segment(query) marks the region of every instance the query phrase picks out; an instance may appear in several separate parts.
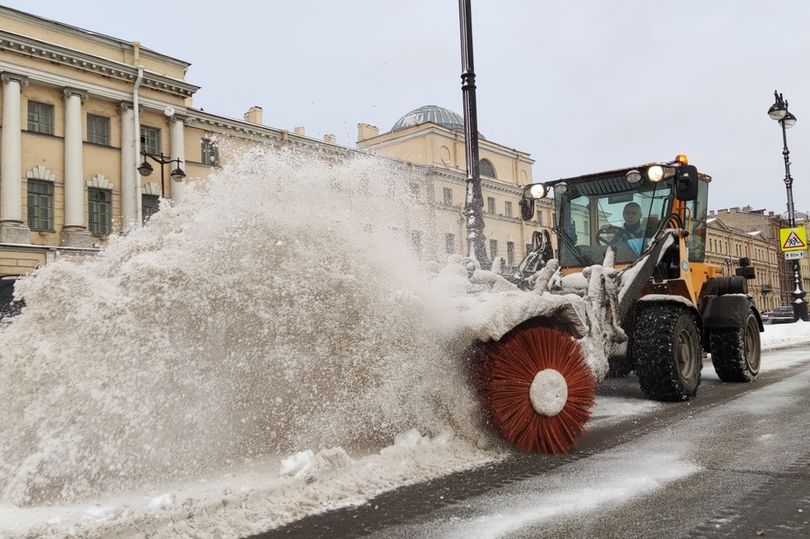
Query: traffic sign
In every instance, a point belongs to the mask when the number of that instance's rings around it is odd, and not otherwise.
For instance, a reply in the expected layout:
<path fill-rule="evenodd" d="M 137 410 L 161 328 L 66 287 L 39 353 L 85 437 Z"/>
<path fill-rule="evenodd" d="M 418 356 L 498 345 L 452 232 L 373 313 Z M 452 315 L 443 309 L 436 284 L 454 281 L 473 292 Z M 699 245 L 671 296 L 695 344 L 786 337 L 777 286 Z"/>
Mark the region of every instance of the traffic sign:
<path fill-rule="evenodd" d="M 797 227 L 781 228 L 780 231 L 780 244 L 782 252 L 799 251 L 803 251 L 807 249 L 807 243 L 806 230 L 804 226 Z"/>
<path fill-rule="evenodd" d="M 784 253 L 784 258 L 787 260 L 793 260 L 805 258 L 806 254 L 806 251 L 789 251 Z"/>

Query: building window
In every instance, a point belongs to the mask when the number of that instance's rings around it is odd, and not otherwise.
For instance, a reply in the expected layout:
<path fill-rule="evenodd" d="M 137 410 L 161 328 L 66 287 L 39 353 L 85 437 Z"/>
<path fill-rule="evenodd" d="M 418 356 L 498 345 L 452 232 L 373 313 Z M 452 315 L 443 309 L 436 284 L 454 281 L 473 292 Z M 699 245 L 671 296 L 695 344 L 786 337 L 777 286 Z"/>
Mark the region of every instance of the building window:
<path fill-rule="evenodd" d="M 98 236 L 107 236 L 111 233 L 112 211 L 112 193 L 110 190 L 94 188 L 88 188 L 89 227 L 92 234 Z"/>
<path fill-rule="evenodd" d="M 213 140 L 204 138 L 201 141 L 201 149 L 202 163 L 206 165 L 215 166 L 219 166 L 220 163 L 218 145 Z"/>
<path fill-rule="evenodd" d="M 510 267 L 515 265 L 515 246 L 514 242 L 507 242 L 507 263 Z"/>
<path fill-rule="evenodd" d="M 409 184 L 409 193 L 412 199 L 417 200 L 421 199 L 420 198 L 419 185 L 418 183 L 413 183 L 413 182 Z"/>
<path fill-rule="evenodd" d="M 446 233 L 445 240 L 446 254 L 455 254 L 455 235 L 452 233 Z"/>
<path fill-rule="evenodd" d="M 487 159 L 481 159 L 479 162 L 479 171 L 480 175 L 487 176 L 487 177 L 496 178 L 496 173 L 493 164 Z"/>
<path fill-rule="evenodd" d="M 161 153 L 161 129 L 147 126 L 141 126 L 141 151 L 148 153 L 157 155 Z"/>
<path fill-rule="evenodd" d="M 487 197 L 487 209 L 488 213 L 493 214 L 496 212 L 495 198 L 491 197 Z"/>
<path fill-rule="evenodd" d="M 422 231 L 411 231 L 411 237 L 412 247 L 416 255 L 421 258 L 422 252 Z"/>
<path fill-rule="evenodd" d="M 159 211 L 159 196 L 155 195 L 146 194 L 142 194 L 142 218 L 144 225 L 152 216 Z"/>
<path fill-rule="evenodd" d="M 513 209 L 512 202 L 510 201 L 506 201 L 505 204 L 504 212 L 506 217 L 512 217 L 513 215 Z"/>
<path fill-rule="evenodd" d="M 49 231 L 53 230 L 53 182 L 30 179 L 27 182 L 28 219 L 28 225 L 31 230 Z"/>
<path fill-rule="evenodd" d="M 53 134 L 54 130 L 54 109 L 53 105 L 32 101 L 28 101 L 28 130 L 34 132 L 48 134 Z"/>
<path fill-rule="evenodd" d="M 445 206 L 452 206 L 453 204 L 453 192 L 451 188 L 449 188 L 445 187 L 444 189 L 443 187 L 443 202 Z"/>
<path fill-rule="evenodd" d="M 498 241 L 494 239 L 490 239 L 489 245 L 490 249 L 490 258 L 493 259 L 498 256 Z"/>
<path fill-rule="evenodd" d="M 543 215 L 541 210 L 538 210 L 536 220 L 538 225 L 543 225 Z"/>
<path fill-rule="evenodd" d="M 110 145 L 110 119 L 106 117 L 89 114 L 87 114 L 87 142 L 108 146 Z"/>

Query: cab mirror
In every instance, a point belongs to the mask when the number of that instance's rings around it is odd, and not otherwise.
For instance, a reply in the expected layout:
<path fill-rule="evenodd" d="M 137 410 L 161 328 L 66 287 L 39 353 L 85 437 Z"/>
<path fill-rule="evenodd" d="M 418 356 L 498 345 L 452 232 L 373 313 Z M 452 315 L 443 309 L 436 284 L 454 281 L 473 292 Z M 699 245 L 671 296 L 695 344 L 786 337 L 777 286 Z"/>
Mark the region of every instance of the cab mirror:
<path fill-rule="evenodd" d="M 696 200 L 698 195 L 698 173 L 697 168 L 693 165 L 682 165 L 677 171 L 674 178 L 674 186 L 675 196 L 678 200 L 687 201 Z"/>

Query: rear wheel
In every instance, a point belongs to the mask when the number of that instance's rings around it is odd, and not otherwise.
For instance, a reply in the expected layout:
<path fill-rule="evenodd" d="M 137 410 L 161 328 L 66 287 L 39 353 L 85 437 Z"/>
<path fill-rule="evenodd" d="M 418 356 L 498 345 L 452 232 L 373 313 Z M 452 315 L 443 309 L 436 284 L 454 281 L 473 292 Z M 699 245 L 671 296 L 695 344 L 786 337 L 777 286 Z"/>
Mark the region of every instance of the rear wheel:
<path fill-rule="evenodd" d="M 652 399 L 666 401 L 683 401 L 695 396 L 700 382 L 700 373 L 702 365 L 700 335 L 694 314 L 686 307 L 671 303 L 653 303 L 639 308 L 634 336 L 632 356 L 635 360 L 635 368 L 643 392 Z"/>
<path fill-rule="evenodd" d="M 740 328 L 727 328 L 713 329 L 710 335 L 710 347 L 713 365 L 720 379 L 729 382 L 749 382 L 755 380 L 760 368 L 760 358 L 761 354 L 759 328 L 754 312 L 749 310 L 744 326 Z"/>

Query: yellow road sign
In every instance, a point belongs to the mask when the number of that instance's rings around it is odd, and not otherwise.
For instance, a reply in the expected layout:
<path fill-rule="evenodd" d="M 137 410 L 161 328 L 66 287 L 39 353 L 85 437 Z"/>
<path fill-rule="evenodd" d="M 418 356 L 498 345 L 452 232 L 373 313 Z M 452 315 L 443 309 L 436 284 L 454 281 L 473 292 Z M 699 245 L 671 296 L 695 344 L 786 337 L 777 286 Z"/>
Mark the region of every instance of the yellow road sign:
<path fill-rule="evenodd" d="M 800 227 L 784 228 L 780 228 L 780 240 L 781 250 L 784 252 L 807 250 L 807 243 L 806 230 L 804 226 Z"/>

